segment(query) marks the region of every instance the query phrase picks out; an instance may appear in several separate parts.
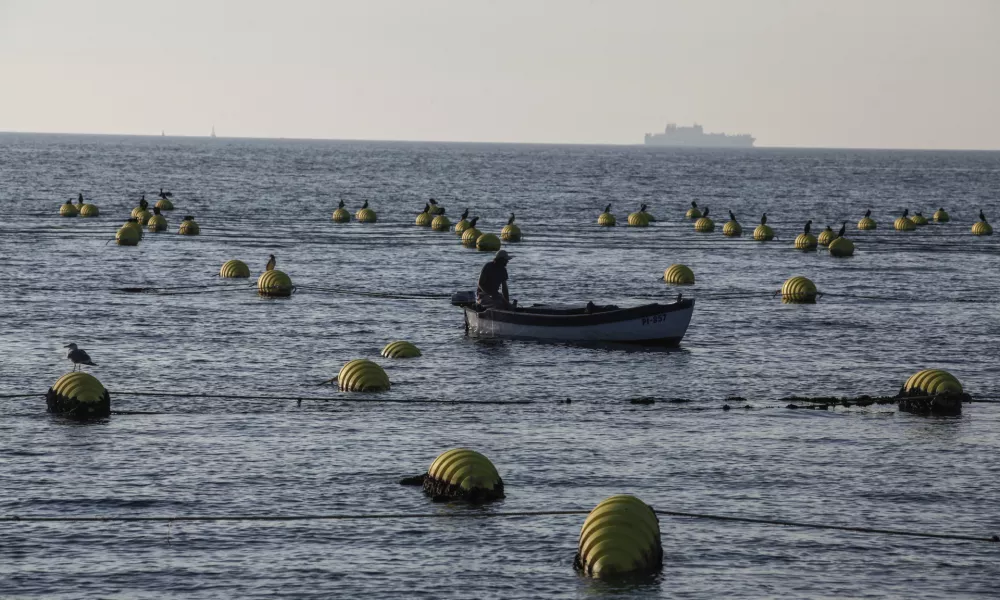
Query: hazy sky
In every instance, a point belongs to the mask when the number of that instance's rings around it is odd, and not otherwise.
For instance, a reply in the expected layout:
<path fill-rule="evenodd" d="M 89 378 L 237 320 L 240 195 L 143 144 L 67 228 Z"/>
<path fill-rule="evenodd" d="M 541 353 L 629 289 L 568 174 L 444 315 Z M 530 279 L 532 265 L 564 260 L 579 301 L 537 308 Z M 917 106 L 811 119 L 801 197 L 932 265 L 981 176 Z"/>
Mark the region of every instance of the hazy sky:
<path fill-rule="evenodd" d="M 0 131 L 77 132 L 206 135 L 214 124 L 220 136 L 607 143 L 640 143 L 644 132 L 661 130 L 667 121 L 703 123 L 708 131 L 753 132 L 759 145 L 1000 149 L 1000 0 L 341 0 L 65 0 L 0 0 Z"/>

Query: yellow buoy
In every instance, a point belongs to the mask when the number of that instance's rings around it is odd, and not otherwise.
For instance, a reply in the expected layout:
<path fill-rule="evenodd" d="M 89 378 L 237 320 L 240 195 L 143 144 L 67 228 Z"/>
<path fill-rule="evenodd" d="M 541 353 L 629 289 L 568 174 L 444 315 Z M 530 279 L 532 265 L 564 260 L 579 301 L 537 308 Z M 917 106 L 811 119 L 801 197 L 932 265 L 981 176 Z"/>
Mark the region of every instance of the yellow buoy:
<path fill-rule="evenodd" d="M 79 207 L 79 216 L 84 217 L 95 217 L 99 216 L 99 210 L 97 206 L 92 204 L 84 204 Z"/>
<path fill-rule="evenodd" d="M 762 224 L 757 226 L 754 230 L 753 235 L 754 240 L 761 241 L 769 241 L 773 239 L 774 235 L 773 229 L 769 226 L 765 224 Z"/>
<path fill-rule="evenodd" d="M 381 352 L 381 356 L 388 358 L 413 358 L 422 356 L 420 350 L 413 344 L 407 341 L 394 341 L 386 345 Z"/>
<path fill-rule="evenodd" d="M 475 243 L 477 250 L 484 251 L 495 252 L 501 248 L 501 240 L 495 234 L 487 233 L 478 237 Z"/>
<path fill-rule="evenodd" d="M 122 226 L 117 230 L 115 238 L 117 245 L 124 246 L 137 246 L 141 238 L 139 231 L 132 227 Z"/>
<path fill-rule="evenodd" d="M 941 223 L 950 222 L 950 217 L 943 207 L 933 213 L 933 218 L 935 222 Z"/>
<path fill-rule="evenodd" d="M 858 222 L 857 227 L 860 230 L 874 230 L 877 228 L 877 224 L 874 220 L 867 216 L 865 216 Z"/>
<path fill-rule="evenodd" d="M 920 212 L 916 212 L 912 217 L 909 217 L 913 222 L 915 226 L 926 226 L 929 222 L 927 218 L 923 216 Z"/>
<path fill-rule="evenodd" d="M 273 269 L 269 271 L 265 271 L 258 277 L 257 284 L 259 295 L 267 297 L 287 297 L 291 295 L 293 291 L 293 286 L 290 277 L 285 273 L 277 269 Z"/>
<path fill-rule="evenodd" d="M 702 212 L 698 209 L 696 203 L 692 202 L 692 207 L 687 210 L 685 214 L 685 217 L 691 220 L 695 220 L 703 216 Z"/>
<path fill-rule="evenodd" d="M 902 387 L 900 395 L 905 396 L 919 396 L 949 393 L 962 394 L 964 390 L 960 382 L 949 372 L 939 369 L 925 369 L 909 377 Z"/>
<path fill-rule="evenodd" d="M 730 220 L 725 223 L 722 231 L 724 236 L 731 237 L 738 237 L 742 235 L 742 228 L 739 223 L 735 220 Z"/>
<path fill-rule="evenodd" d="M 417 215 L 415 222 L 416 226 L 429 227 L 432 222 L 434 217 L 428 212 L 422 212 Z"/>
<path fill-rule="evenodd" d="M 520 229 L 516 224 L 510 223 L 501 228 L 501 239 L 508 242 L 519 242 L 522 238 L 522 234 Z"/>
<path fill-rule="evenodd" d="M 835 232 L 834 232 L 829 225 L 819 235 L 817 238 L 817 244 L 826 247 L 837 237 Z"/>
<path fill-rule="evenodd" d="M 131 217 L 137 219 L 138 223 L 143 226 L 147 225 L 148 221 L 152 215 L 149 211 L 140 207 L 135 207 L 131 213 Z"/>
<path fill-rule="evenodd" d="M 640 212 L 642 212 L 646 215 L 647 219 L 650 223 L 656 222 L 656 217 L 651 213 L 644 209 Z"/>
<path fill-rule="evenodd" d="M 714 232 L 715 228 L 714 221 L 707 217 L 703 216 L 695 221 L 694 228 L 696 232 Z"/>
<path fill-rule="evenodd" d="M 898 231 L 912 231 L 916 229 L 915 223 L 906 216 L 897 218 L 894 222 L 894 229 Z"/>
<path fill-rule="evenodd" d="M 449 231 L 451 223 L 447 216 L 442 214 L 434 217 L 432 221 L 431 226 L 432 230 L 437 231 Z"/>
<path fill-rule="evenodd" d="M 459 499 L 475 503 L 486 502 L 504 498 L 504 485 L 495 466 L 487 457 L 480 453 L 464 448 L 455 448 L 442 453 L 431 464 L 424 479 L 423 486 L 425 494 L 439 500 L 450 499 Z"/>
<path fill-rule="evenodd" d="M 628 225 L 635 227 L 645 227 L 649 225 L 649 214 L 644 212 L 640 211 L 639 212 L 635 212 L 628 215 Z"/>
<path fill-rule="evenodd" d="M 225 262 L 220 269 L 219 276 L 223 278 L 248 278 L 250 275 L 250 271 L 248 265 L 242 261 L 234 259 Z"/>
<path fill-rule="evenodd" d="M 688 267 L 682 264 L 673 264 L 664 271 L 664 281 L 668 283 L 687 285 L 695 283 L 695 277 L 693 271 Z"/>
<path fill-rule="evenodd" d="M 79 208 L 70 201 L 68 201 L 60 206 L 60 216 L 65 217 L 73 217 L 78 216 L 79 212 Z"/>
<path fill-rule="evenodd" d="M 339 372 L 337 378 L 339 389 L 343 391 L 364 392 L 380 392 L 390 390 L 390 382 L 386 373 L 378 364 L 366 359 L 357 359 L 346 363 Z"/>
<path fill-rule="evenodd" d="M 369 208 L 363 208 L 358 210 L 355 216 L 358 221 L 362 223 L 377 223 L 377 215 L 375 211 Z"/>
<path fill-rule="evenodd" d="M 160 198 L 154 206 L 162 210 L 174 210 L 174 206 L 170 200 L 166 198 Z"/>
<path fill-rule="evenodd" d="M 432 198 L 429 202 L 429 211 L 432 216 L 442 215 L 445 214 L 446 210 L 444 206 L 438 203 Z"/>
<path fill-rule="evenodd" d="M 794 245 L 796 249 L 805 250 L 815 250 L 818 243 L 817 238 L 810 233 L 801 233 L 794 239 Z"/>
<path fill-rule="evenodd" d="M 167 220 L 161 214 L 155 214 L 148 220 L 147 225 L 148 231 L 153 232 L 160 232 L 166 230 L 168 226 Z"/>
<path fill-rule="evenodd" d="M 346 223 L 351 221 L 351 215 L 347 209 L 341 207 L 336 209 L 332 214 L 332 221 L 339 223 Z"/>
<path fill-rule="evenodd" d="M 800 276 L 796 276 L 787 280 L 782 286 L 781 291 L 782 301 L 785 303 L 815 303 L 818 292 L 816 286 L 810 279 Z"/>
<path fill-rule="evenodd" d="M 180 225 L 178 233 L 182 235 L 200 235 L 200 227 L 191 216 L 185 216 Z"/>
<path fill-rule="evenodd" d="M 474 227 L 470 227 L 462 233 L 461 242 L 465 247 L 476 247 L 476 244 L 479 237 L 483 235 L 481 231 Z"/>
<path fill-rule="evenodd" d="M 608 578 L 633 573 L 648 573 L 658 571 L 662 566 L 663 553 L 658 519 L 652 508 L 633 495 L 616 495 L 602 501 L 588 515 L 581 530 L 574 567 L 588 576 L 598 578 Z"/>
<path fill-rule="evenodd" d="M 616 225 L 616 219 L 614 215 L 608 212 L 604 212 L 599 215 L 597 222 L 599 226 L 608 227 Z"/>
<path fill-rule="evenodd" d="M 852 241 L 844 237 L 838 237 L 829 244 L 828 248 L 831 256 L 838 257 L 847 257 L 853 255 L 855 247 Z"/>
<path fill-rule="evenodd" d="M 144 237 L 143 227 L 133 218 L 129 218 L 120 228 L 126 228 L 134 230 L 140 240 Z"/>
<path fill-rule="evenodd" d="M 83 371 L 76 371 L 62 375 L 46 394 L 48 412 L 60 414 L 78 419 L 101 418 L 110 416 L 110 396 L 108 391 L 97 378 Z"/>
<path fill-rule="evenodd" d="M 988 222 L 984 221 L 977 221 L 971 228 L 971 234 L 978 236 L 985 236 L 992 235 L 993 231 L 991 226 Z"/>
<path fill-rule="evenodd" d="M 471 225 L 470 220 L 463 219 L 456 223 L 454 230 L 456 234 L 461 237 L 463 234 Z"/>

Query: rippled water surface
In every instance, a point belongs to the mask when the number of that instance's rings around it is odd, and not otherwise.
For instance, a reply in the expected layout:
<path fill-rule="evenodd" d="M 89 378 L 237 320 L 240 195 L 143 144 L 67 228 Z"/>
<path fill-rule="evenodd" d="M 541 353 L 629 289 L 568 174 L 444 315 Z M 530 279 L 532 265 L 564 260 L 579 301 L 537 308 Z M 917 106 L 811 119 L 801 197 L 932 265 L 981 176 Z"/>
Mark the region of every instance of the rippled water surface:
<path fill-rule="evenodd" d="M 38 398 L 0 398 L 0 515 L 103 516 L 437 513 L 453 518 L 346 521 L 174 523 L 0 523 L 0 598 L 403 597 L 926 598 L 997 597 L 1000 544 L 922 539 L 661 517 L 666 565 L 656 581 L 611 585 L 576 576 L 571 562 L 583 516 L 472 518 L 483 513 L 590 508 L 609 494 L 632 492 L 657 508 L 983 536 L 1000 533 L 1000 405 L 972 403 L 959 418 L 920 418 L 886 406 L 818 411 L 785 409 L 784 395 L 892 395 L 909 374 L 927 366 L 950 369 L 977 399 L 1000 399 L 999 239 L 969 235 L 979 209 L 1000 220 L 1000 153 L 775 150 L 679 151 L 632 148 L 1 135 L 0 142 L 0 394 L 38 393 Z M 460 247 L 456 236 L 413 226 L 414 217 L 432 195 L 454 216 L 469 207 L 484 231 L 497 232 L 514 211 L 526 240 L 509 248 L 512 295 L 522 302 L 635 304 L 685 295 L 698 298 L 692 323 L 679 351 L 653 352 L 469 339 L 447 295 L 473 286 L 487 255 Z M 423 472 L 438 453 L 455 445 L 475 448 L 493 458 L 507 486 L 507 500 L 481 509 L 432 503 L 397 479 Z M 116 410 L 131 412 L 94 424 L 76 424 L 46 415 L 42 394 L 69 366 L 63 346 L 72 341 L 89 351 Z M 143 191 L 151 198 L 162 185 L 176 194 L 169 229 L 129 248 L 108 243 Z M 218 280 L 221 262 L 239 257 L 259 273 L 271 252 L 299 288 L 291 300 L 260 300 L 246 282 Z M 380 360 L 393 382 L 392 391 L 369 398 L 318 385 L 354 357 Z M 845 222 L 858 251 L 849 259 L 795 251 L 791 241 L 808 218 L 816 231 Z M 816 305 L 785 305 L 770 295 L 793 274 L 811 277 L 825 294 Z M 765 210 L 779 238 L 765 244 L 720 235 L 728 209 L 750 230 Z M 643 202 L 658 219 L 649 229 L 597 228 L 596 217 L 609 201 L 620 222 Z M 900 234 L 890 224 L 905 208 L 928 215 L 943 205 L 954 221 Z M 378 224 L 332 224 L 330 215 L 340 198 L 354 211 L 366 199 L 379 214 Z M 99 219 L 60 218 L 59 204 L 81 191 L 102 210 Z M 720 229 L 698 235 L 682 214 L 692 198 L 711 209 Z M 378 359 L 380 347 L 394 339 L 409 339 L 424 351 L 421 359 Z M 693 267 L 698 284 L 678 290 L 657 279 L 676 261 Z M 195 215 L 203 234 L 183 237 L 175 231 L 184 214 Z M 854 225 L 868 207 L 880 227 L 859 232 Z"/>

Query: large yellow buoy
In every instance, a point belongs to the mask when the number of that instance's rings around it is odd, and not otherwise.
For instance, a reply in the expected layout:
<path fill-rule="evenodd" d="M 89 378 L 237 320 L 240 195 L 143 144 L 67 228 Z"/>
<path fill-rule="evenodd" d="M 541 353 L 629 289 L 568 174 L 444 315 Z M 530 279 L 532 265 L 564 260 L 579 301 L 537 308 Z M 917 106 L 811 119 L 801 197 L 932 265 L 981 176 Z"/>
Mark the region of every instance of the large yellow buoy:
<path fill-rule="evenodd" d="M 927 218 L 923 216 L 921 212 L 917 212 L 909 219 L 913 222 L 915 226 L 926 226 L 929 222 Z"/>
<path fill-rule="evenodd" d="M 694 228 L 696 232 L 713 232 L 715 229 L 714 221 L 707 216 L 709 209 L 706 209 L 702 217 L 696 220 L 694 224 Z"/>
<path fill-rule="evenodd" d="M 772 228 L 766 224 L 762 224 L 757 226 L 754 230 L 753 235 L 754 240 L 761 241 L 768 241 L 772 240 L 774 236 L 774 232 Z"/>
<path fill-rule="evenodd" d="M 126 226 L 122 226 L 117 230 L 115 238 L 117 245 L 124 246 L 137 246 L 141 238 L 140 232 L 134 228 Z"/>
<path fill-rule="evenodd" d="M 985 236 L 992 235 L 993 231 L 991 226 L 988 222 L 984 221 L 977 221 L 971 228 L 971 234 L 978 236 Z"/>
<path fill-rule="evenodd" d="M 477 239 L 484 234 L 481 231 L 474 227 L 467 228 L 462 234 L 461 242 L 464 246 L 472 248 L 472 247 L 476 247 Z"/>
<path fill-rule="evenodd" d="M 47 392 L 46 397 L 48 412 L 59 414 L 69 417 L 80 419 L 103 418 L 110 415 L 110 394 L 97 378 L 83 371 L 76 371 L 62 375 Z"/>
<path fill-rule="evenodd" d="M 512 213 L 506 225 L 502 228 L 500 236 L 502 240 L 510 242 L 519 242 L 522 238 L 522 234 L 520 228 L 514 222 L 516 216 Z"/>
<path fill-rule="evenodd" d="M 407 341 L 393 341 L 386 345 L 381 352 L 381 356 L 388 358 L 413 358 L 422 356 L 420 350 L 413 344 Z"/>
<path fill-rule="evenodd" d="M 599 226 L 605 227 L 616 226 L 616 220 L 615 216 L 611 212 L 611 204 L 608 204 L 604 210 L 599 216 L 597 222 Z"/>
<path fill-rule="evenodd" d="M 125 230 L 126 228 L 134 230 L 140 241 L 144 236 L 143 228 L 134 218 L 130 218 L 120 227 Z"/>
<path fill-rule="evenodd" d="M 652 508 L 633 495 L 616 495 L 602 501 L 588 515 L 581 530 L 574 566 L 585 575 L 596 578 L 608 578 L 635 573 L 653 573 L 662 567 L 663 553 L 658 519 Z"/>
<path fill-rule="evenodd" d="M 688 209 L 685 214 L 685 217 L 691 220 L 695 220 L 704 216 L 697 206 L 696 202 L 692 200 L 691 204 L 691 208 Z"/>
<path fill-rule="evenodd" d="M 223 278 L 248 278 L 250 275 L 250 271 L 248 265 L 242 261 L 234 259 L 224 262 L 220 269 L 219 276 Z"/>
<path fill-rule="evenodd" d="M 465 219 L 461 219 L 455 226 L 454 231 L 460 238 L 464 233 L 471 225 L 470 221 Z"/>
<path fill-rule="evenodd" d="M 800 276 L 796 276 L 787 280 L 782 286 L 781 291 L 782 301 L 785 303 L 815 303 L 818 292 L 816 286 L 810 279 Z"/>
<path fill-rule="evenodd" d="M 182 235 L 200 235 L 200 227 L 192 216 L 185 216 L 179 227 L 178 233 Z"/>
<path fill-rule="evenodd" d="M 423 487 L 424 493 L 437 500 L 462 500 L 474 503 L 482 503 L 504 498 L 504 484 L 496 468 L 490 460 L 482 454 L 465 448 L 455 448 L 442 453 L 431 464 L 424 478 Z"/>
<path fill-rule="evenodd" d="M 351 218 L 350 212 L 345 208 L 339 206 L 332 214 L 331 220 L 337 223 L 345 223 L 350 222 Z"/>
<path fill-rule="evenodd" d="M 437 231 L 449 231 L 451 223 L 447 216 L 442 214 L 434 217 L 432 221 L 431 226 L 432 230 Z"/>
<path fill-rule="evenodd" d="M 357 359 L 347 363 L 342 367 L 337 376 L 338 386 L 341 391 L 364 392 L 379 392 L 389 390 L 391 385 L 388 377 L 384 370 L 378 364 L 366 359 Z"/>
<path fill-rule="evenodd" d="M 648 213 L 641 211 L 635 212 L 628 215 L 628 225 L 635 227 L 645 227 L 649 225 L 649 217 Z"/>
<path fill-rule="evenodd" d="M 138 223 L 143 226 L 147 225 L 148 221 L 152 215 L 149 211 L 141 207 L 135 207 L 131 213 L 131 217 L 137 219 Z"/>
<path fill-rule="evenodd" d="M 674 264 L 665 269 L 663 278 L 665 282 L 673 284 L 689 285 L 695 283 L 695 277 L 693 271 L 688 267 L 682 264 Z"/>
<path fill-rule="evenodd" d="M 375 211 L 370 208 L 365 207 L 358 210 L 355 216 L 358 221 L 362 223 L 377 223 L 377 215 Z"/>
<path fill-rule="evenodd" d="M 830 226 L 827 226 L 819 235 L 817 238 L 818 245 L 826 247 L 837 237 L 835 233 Z"/>
<path fill-rule="evenodd" d="M 905 216 L 897 218 L 894 222 L 894 229 L 898 231 L 912 231 L 916 229 L 916 225 L 912 220 Z"/>
<path fill-rule="evenodd" d="M 79 217 L 95 217 L 99 216 L 99 210 L 97 206 L 92 204 L 87 204 L 79 205 Z"/>
<path fill-rule="evenodd" d="M 293 285 L 289 276 L 285 273 L 277 269 L 273 269 L 269 271 L 265 271 L 258 277 L 257 284 L 259 295 L 267 297 L 287 297 L 291 295 L 293 291 Z"/>
<path fill-rule="evenodd" d="M 151 232 L 161 232 L 166 230 L 168 226 L 166 218 L 160 214 L 157 213 L 150 217 L 147 223 L 147 229 Z"/>
<path fill-rule="evenodd" d="M 497 252 L 501 247 L 501 240 L 495 234 L 488 233 L 481 235 L 477 238 L 475 243 L 477 250 L 482 251 Z"/>
<path fill-rule="evenodd" d="M 60 216 L 65 217 L 73 217 L 78 216 L 79 210 L 77 206 L 73 204 L 71 200 L 69 200 L 60 206 Z"/>
<path fill-rule="evenodd" d="M 815 250 L 817 247 L 817 238 L 810 233 L 804 233 L 806 232 L 798 234 L 794 241 L 794 245 L 796 249 L 805 250 Z"/>
<path fill-rule="evenodd" d="M 934 212 L 933 217 L 934 221 L 940 223 L 950 222 L 950 216 L 942 206 L 941 208 Z"/>
<path fill-rule="evenodd" d="M 170 200 L 166 198 L 161 198 L 153 205 L 161 210 L 174 210 L 174 206 Z"/>
<path fill-rule="evenodd" d="M 415 220 L 415 225 L 425 227 L 431 226 L 434 216 L 429 213 L 425 211 L 418 214 Z"/>
<path fill-rule="evenodd" d="M 963 385 L 950 373 L 940 369 L 925 369 L 914 374 L 904 383 L 900 392 L 900 396 L 923 396 L 948 393 L 959 394 L 964 393 Z"/>
<path fill-rule="evenodd" d="M 730 220 L 725 223 L 722 231 L 724 236 L 731 237 L 738 237 L 742 235 L 742 228 L 739 223 L 735 220 Z"/>
<path fill-rule="evenodd" d="M 875 230 L 877 227 L 877 222 L 868 216 L 864 216 L 857 224 L 857 228 L 860 230 Z"/>
<path fill-rule="evenodd" d="M 843 237 L 838 237 L 829 244 L 828 248 L 831 256 L 838 257 L 847 257 L 853 255 L 855 247 L 853 242 L 847 238 Z"/>

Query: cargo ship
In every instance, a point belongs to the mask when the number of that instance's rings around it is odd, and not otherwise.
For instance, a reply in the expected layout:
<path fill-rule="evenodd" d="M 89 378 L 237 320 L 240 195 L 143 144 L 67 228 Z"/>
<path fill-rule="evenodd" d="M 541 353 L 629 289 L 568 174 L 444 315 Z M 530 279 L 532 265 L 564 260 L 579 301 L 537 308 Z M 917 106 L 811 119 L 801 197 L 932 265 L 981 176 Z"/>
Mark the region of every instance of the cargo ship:
<path fill-rule="evenodd" d="M 701 125 L 695 124 L 691 127 L 681 126 L 671 123 L 666 126 L 663 133 L 646 134 L 644 144 L 650 146 L 673 147 L 696 147 L 713 148 L 717 147 L 738 148 L 751 148 L 756 140 L 751 134 L 742 134 L 730 135 L 722 133 L 705 133 Z"/>

